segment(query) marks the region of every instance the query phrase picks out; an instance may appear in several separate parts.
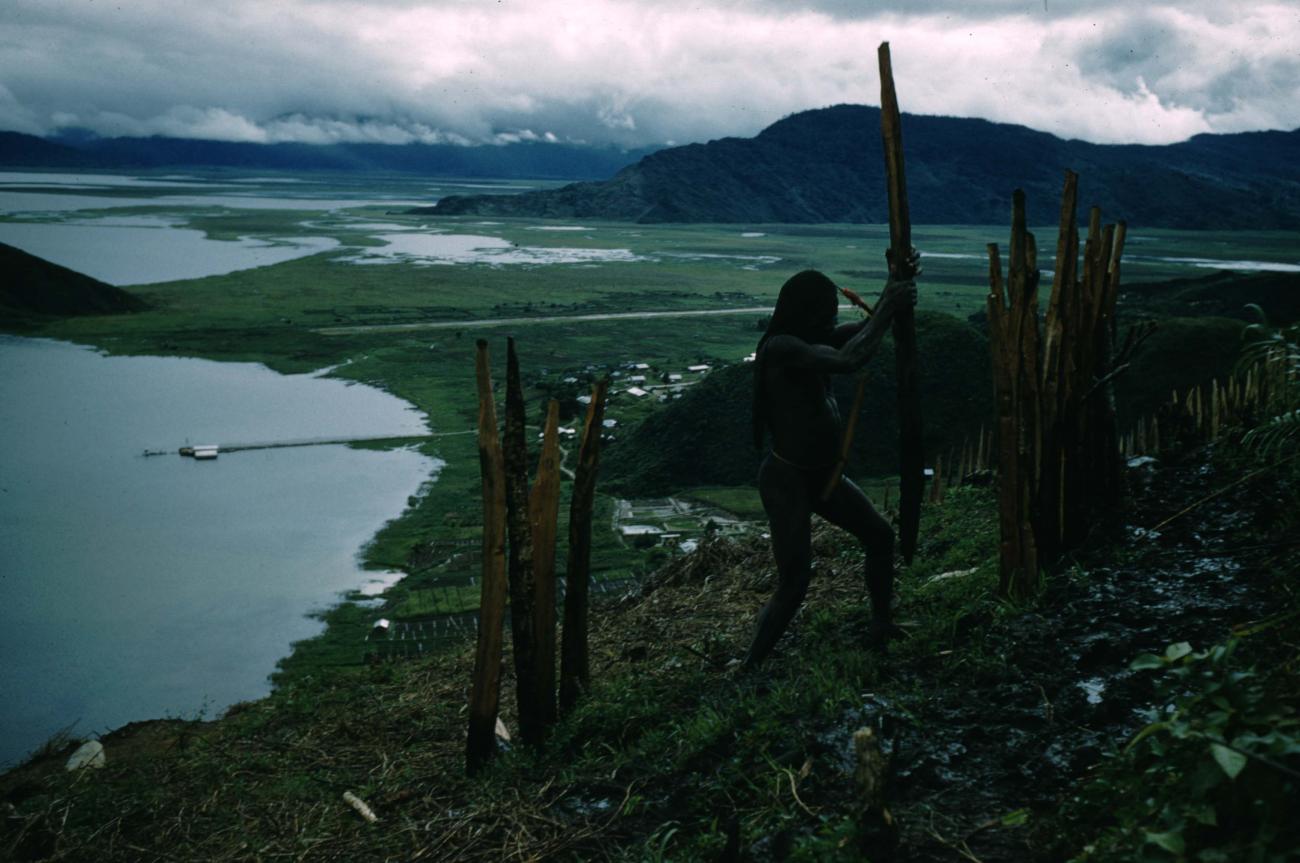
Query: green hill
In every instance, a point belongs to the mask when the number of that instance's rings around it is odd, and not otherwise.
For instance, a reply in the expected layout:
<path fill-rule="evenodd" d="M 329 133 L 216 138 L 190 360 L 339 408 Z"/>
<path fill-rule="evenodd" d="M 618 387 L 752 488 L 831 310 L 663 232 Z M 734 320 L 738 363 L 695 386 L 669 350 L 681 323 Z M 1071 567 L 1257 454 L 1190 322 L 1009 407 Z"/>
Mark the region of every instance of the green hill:
<path fill-rule="evenodd" d="M 0 243 L 0 317 L 9 322 L 38 318 L 125 313 L 145 310 L 149 305 L 129 292 L 35 256 L 11 246 Z"/>
<path fill-rule="evenodd" d="M 610 449 L 602 462 L 602 485 L 639 496 L 662 494 L 699 486 L 751 484 L 762 456 L 751 444 L 752 364 L 739 364 L 716 370 L 682 397 L 644 420 L 632 433 Z M 967 322 L 942 313 L 919 312 L 916 317 L 926 452 L 930 463 L 976 437 L 991 415 L 991 377 L 987 338 Z M 868 366 L 871 375 L 848 468 L 849 475 L 889 475 L 897 472 L 897 395 L 891 338 Z M 833 381 L 842 412 L 847 412 L 852 403 L 856 377 L 837 376 Z"/>

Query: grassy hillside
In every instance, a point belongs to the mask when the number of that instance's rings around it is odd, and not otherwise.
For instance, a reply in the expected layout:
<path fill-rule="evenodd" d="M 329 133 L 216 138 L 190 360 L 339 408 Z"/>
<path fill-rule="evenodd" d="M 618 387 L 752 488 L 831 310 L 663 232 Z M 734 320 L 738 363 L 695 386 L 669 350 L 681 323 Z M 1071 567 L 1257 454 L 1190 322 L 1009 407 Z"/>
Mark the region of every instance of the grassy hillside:
<path fill-rule="evenodd" d="M 752 448 L 751 413 L 753 366 L 737 363 L 714 372 L 680 399 L 647 418 L 632 434 L 611 448 L 603 463 L 604 483 L 609 488 L 651 495 L 708 485 L 747 485 L 753 482 L 762 453 Z M 987 340 L 970 324 L 943 313 L 919 312 L 916 317 L 920 367 L 919 374 L 928 463 L 978 436 L 981 424 L 988 424 L 992 406 Z M 897 396 L 892 339 L 887 338 L 868 368 L 870 377 L 848 470 L 851 475 L 886 476 L 897 472 Z M 836 376 L 834 384 L 842 412 L 847 413 L 853 402 L 856 376 Z"/>
<path fill-rule="evenodd" d="M 61 769 L 71 747 L 61 745 L 1 778 L 0 858 L 19 860 L 573 860 L 778 861 L 865 860 L 1116 863 L 1133 860 L 1230 859 L 1286 860 L 1300 838 L 1291 813 L 1300 767 L 1295 688 L 1297 617 L 1289 550 L 1297 541 L 1293 482 L 1271 474 L 1241 485 L 1154 538 L 1117 530 L 1023 606 L 996 601 L 996 521 L 991 491 L 966 488 L 925 509 L 917 562 L 899 582 L 899 618 L 912 635 L 883 657 L 861 646 L 866 620 L 857 549 L 838 531 L 819 528 L 814 539 L 816 574 L 804 609 L 761 674 L 728 676 L 725 662 L 742 652 L 774 575 L 766 543 L 714 540 L 658 572 L 640 592 L 601 604 L 593 618 L 593 691 L 538 753 L 503 744 L 498 762 L 474 780 L 463 775 L 466 682 L 473 659 L 468 648 L 364 668 L 330 669 L 289 682 L 264 701 L 234 707 L 222 720 L 138 723 L 104 737 L 108 766 L 89 775 Z M 1184 507 L 1187 495 L 1240 478 L 1240 463 L 1213 464 L 1197 453 L 1141 476 L 1145 495 L 1125 517 L 1129 525 L 1152 525 Z M 875 771 L 863 773 L 853 736 L 866 727 L 878 743 Z M 514 728 L 512 664 L 505 663 L 503 721 Z M 344 791 L 366 800 L 380 820 L 367 824 L 343 801 Z M 882 808 L 863 811 L 868 780 Z M 1210 741 L 1226 737 L 1233 748 L 1219 753 Z"/>
<path fill-rule="evenodd" d="M 131 293 L 32 255 L 14 247 L 0 243 L 0 315 L 10 322 L 53 317 L 67 317 L 83 315 L 102 315 L 142 311 L 149 307 L 145 302 Z"/>

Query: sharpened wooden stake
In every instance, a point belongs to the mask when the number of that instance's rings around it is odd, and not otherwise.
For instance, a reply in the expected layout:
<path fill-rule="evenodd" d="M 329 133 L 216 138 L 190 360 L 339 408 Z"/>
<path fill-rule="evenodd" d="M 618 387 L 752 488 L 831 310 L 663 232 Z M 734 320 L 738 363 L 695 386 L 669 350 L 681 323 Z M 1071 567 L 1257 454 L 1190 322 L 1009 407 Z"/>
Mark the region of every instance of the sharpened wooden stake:
<path fill-rule="evenodd" d="M 545 733 L 535 676 L 537 641 L 533 611 L 536 593 L 533 545 L 530 516 L 525 416 L 526 412 L 514 339 L 507 339 L 507 377 L 503 449 L 506 483 L 507 525 L 509 541 L 508 566 L 513 654 L 516 672 L 516 685 L 520 736 L 526 745 L 538 745 L 543 742 Z"/>
<path fill-rule="evenodd" d="M 555 686 L 556 682 L 556 608 L 555 557 L 560 484 L 560 460 L 558 438 L 559 403 L 553 399 L 549 401 L 537 476 L 530 495 L 530 516 L 534 556 L 534 587 L 533 626 L 536 640 L 535 663 L 533 672 L 541 723 L 549 727 L 557 718 Z"/>
<path fill-rule="evenodd" d="M 564 619 L 561 648 L 560 709 L 564 712 L 571 710 L 590 683 L 588 644 L 588 604 L 592 518 L 596 479 L 598 470 L 604 409 L 609 380 L 604 378 L 595 385 L 585 421 L 571 497 Z"/>
<path fill-rule="evenodd" d="M 506 530 L 505 482 L 502 451 L 498 432 L 487 342 L 481 339 L 477 343 L 476 369 L 479 405 L 478 422 L 478 445 L 482 483 L 483 518 L 482 537 L 482 576 L 477 643 L 469 709 L 467 752 L 467 772 L 474 773 L 488 761 L 496 751 L 495 730 L 498 719 L 504 609 L 507 589 L 505 540 Z"/>

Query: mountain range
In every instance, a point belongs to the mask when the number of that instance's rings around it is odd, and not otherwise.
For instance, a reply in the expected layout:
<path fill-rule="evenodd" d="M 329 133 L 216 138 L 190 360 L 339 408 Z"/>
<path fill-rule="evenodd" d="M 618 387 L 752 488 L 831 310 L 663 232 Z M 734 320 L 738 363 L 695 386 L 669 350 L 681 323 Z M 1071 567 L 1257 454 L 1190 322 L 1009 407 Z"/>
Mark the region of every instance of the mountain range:
<path fill-rule="evenodd" d="M 178 168 L 219 168 L 401 173 L 471 178 L 586 179 L 605 178 L 649 153 L 652 149 L 624 150 L 613 147 L 527 141 L 491 145 L 343 143 L 322 145 L 298 143 L 269 144 L 158 137 L 104 138 L 74 131 L 53 139 L 12 132 L 0 132 L 0 166 L 33 168 L 129 169 Z"/>
<path fill-rule="evenodd" d="M 1065 170 L 1079 173 L 1080 203 L 1100 205 L 1105 217 L 1150 227 L 1201 229 L 1292 229 L 1300 227 L 1300 130 L 1203 135 L 1170 145 L 1110 145 L 1063 139 L 1021 126 L 953 117 L 903 115 L 903 133 L 911 218 L 921 224 L 998 224 L 1008 221 L 1013 189 L 1026 190 L 1031 223 L 1055 223 Z M 434 214 L 604 219 L 639 222 L 810 223 L 825 222 L 884 223 L 888 215 L 878 107 L 840 105 L 795 114 L 776 122 L 752 138 L 728 138 L 656 151 L 604 181 L 575 183 L 555 189 L 514 195 L 451 196 L 422 211 Z"/>

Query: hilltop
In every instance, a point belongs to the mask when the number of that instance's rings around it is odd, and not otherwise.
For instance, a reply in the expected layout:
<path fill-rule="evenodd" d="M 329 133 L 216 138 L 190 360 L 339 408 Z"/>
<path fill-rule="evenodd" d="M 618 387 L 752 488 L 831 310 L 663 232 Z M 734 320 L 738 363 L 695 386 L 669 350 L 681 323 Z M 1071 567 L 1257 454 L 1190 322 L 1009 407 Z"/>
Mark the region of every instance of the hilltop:
<path fill-rule="evenodd" d="M 906 115 L 903 120 L 911 217 L 916 224 L 1002 224 L 1010 211 L 1010 194 L 1017 186 L 1027 192 L 1031 222 L 1054 223 L 1064 170 L 1071 169 L 1080 174 L 1080 201 L 1099 204 L 1105 213 L 1123 212 L 1130 224 L 1195 229 L 1300 228 L 1300 130 L 1199 136 L 1172 145 L 1103 145 L 1064 139 L 1017 125 L 962 118 Z M 513 195 L 450 196 L 420 213 L 620 220 L 643 222 L 813 223 L 818 222 L 882 223 L 888 220 L 878 108 L 842 104 L 787 116 L 750 139 L 727 138 L 657 151 L 602 182 L 573 183 L 558 189 Z"/>
<path fill-rule="evenodd" d="M 142 299 L 126 291 L 0 242 L 0 315 L 13 320 L 47 317 L 117 314 L 144 310 L 149 307 Z"/>

